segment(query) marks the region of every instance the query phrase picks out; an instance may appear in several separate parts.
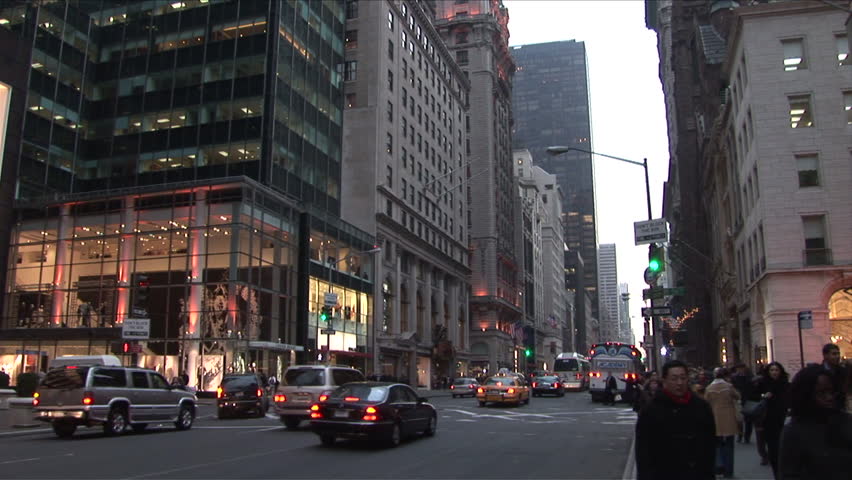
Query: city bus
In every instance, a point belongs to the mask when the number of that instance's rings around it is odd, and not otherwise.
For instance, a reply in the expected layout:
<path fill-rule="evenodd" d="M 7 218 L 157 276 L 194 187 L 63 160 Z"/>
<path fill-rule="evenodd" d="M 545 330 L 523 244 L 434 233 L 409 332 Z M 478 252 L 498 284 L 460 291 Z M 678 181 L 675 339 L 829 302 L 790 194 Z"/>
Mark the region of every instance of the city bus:
<path fill-rule="evenodd" d="M 644 369 L 641 352 L 633 345 L 617 342 L 606 342 L 592 345 L 589 352 L 592 370 L 589 375 L 589 389 L 593 402 L 603 401 L 605 394 L 606 381 L 610 374 L 617 379 L 617 389 L 616 394 L 620 394 L 623 400 L 629 402 L 633 400 L 625 395 L 627 382 L 640 380 Z"/>
<path fill-rule="evenodd" d="M 591 364 L 585 356 L 576 352 L 564 352 L 557 355 L 553 368 L 554 374 L 563 379 L 566 391 L 569 389 L 581 391 L 588 387 L 589 376 L 588 375 L 591 370 Z"/>

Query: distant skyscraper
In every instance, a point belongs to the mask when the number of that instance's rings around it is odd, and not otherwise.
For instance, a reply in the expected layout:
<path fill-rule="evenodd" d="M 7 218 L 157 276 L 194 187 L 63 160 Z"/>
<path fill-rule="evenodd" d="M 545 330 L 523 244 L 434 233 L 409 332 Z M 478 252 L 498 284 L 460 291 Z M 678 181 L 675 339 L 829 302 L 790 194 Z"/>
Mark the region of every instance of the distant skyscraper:
<path fill-rule="evenodd" d="M 600 244 L 598 263 L 600 290 L 601 313 L 600 318 L 602 339 L 608 341 L 615 341 L 620 340 L 619 313 L 619 301 L 616 248 L 616 244 Z"/>
<path fill-rule="evenodd" d="M 591 151 L 592 145 L 587 62 L 584 42 L 566 41 L 512 47 L 511 51 L 517 65 L 513 93 L 513 113 L 514 117 L 513 148 L 528 149 L 539 166 L 556 175 L 564 195 L 563 210 L 563 224 L 565 228 L 565 241 L 569 249 L 579 251 L 585 262 L 585 287 L 592 299 L 592 315 L 599 317 L 597 257 L 597 239 L 593 160 L 590 154 L 573 151 L 552 157 L 546 153 L 547 147 L 558 145 L 574 147 Z"/>

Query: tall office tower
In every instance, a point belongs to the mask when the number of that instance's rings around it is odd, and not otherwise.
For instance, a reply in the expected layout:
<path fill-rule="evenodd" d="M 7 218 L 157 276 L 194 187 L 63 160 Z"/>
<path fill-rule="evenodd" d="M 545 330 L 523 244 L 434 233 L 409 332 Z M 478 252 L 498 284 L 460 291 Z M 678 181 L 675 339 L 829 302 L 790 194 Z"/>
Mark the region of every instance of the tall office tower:
<path fill-rule="evenodd" d="M 463 121 L 469 137 L 465 147 L 470 175 L 467 185 L 471 213 L 467 226 L 470 236 L 472 278 L 471 321 L 471 339 L 472 361 L 476 360 L 478 368 L 493 371 L 500 367 L 517 368 L 519 350 L 512 334 L 523 318 L 519 264 L 515 257 L 515 228 L 519 219 L 517 193 L 512 166 L 511 127 L 512 122 L 511 103 L 512 78 L 515 66 L 508 49 L 508 12 L 500 0 L 434 1 L 436 16 L 435 24 L 449 49 L 470 83 L 469 112 Z"/>
<path fill-rule="evenodd" d="M 349 2 L 350 9 L 357 8 L 346 21 L 344 96 L 345 94 L 343 168 L 358 179 L 342 184 L 342 218 L 371 233 L 375 233 L 382 248 L 380 301 L 383 308 L 378 341 L 379 374 L 416 379 L 420 385 L 429 385 L 433 377 L 466 375 L 469 359 L 469 280 L 467 171 L 465 149 L 467 134 L 464 127 L 469 84 L 432 24 L 433 16 L 424 3 L 405 0 Z"/>
<path fill-rule="evenodd" d="M 125 361 L 158 369 L 168 377 L 186 373 L 192 385 L 207 390 L 215 388 L 224 371 L 257 368 L 279 377 L 289 362 L 321 358 L 366 368 L 371 338 L 372 258 L 364 253 L 374 246 L 374 237 L 336 218 L 340 210 L 343 97 L 344 12 L 344 1 L 187 0 L 180 2 L 4 2 L 0 14 L 0 29 L 16 37 L 30 67 L 26 90 L 12 92 L 25 98 L 26 113 L 7 128 L 20 138 L 20 147 L 3 159 L 14 164 L 14 213 L 2 325 L 4 346 L 26 352 L 22 358 L 0 354 L 0 365 L 12 371 L 45 369 L 47 361 L 58 354 L 108 354 L 121 338 L 121 326 L 145 339 Z M 318 320 L 323 304 L 329 303 L 330 324 Z M 319 334 L 329 326 L 338 332 L 333 336 Z"/>
<path fill-rule="evenodd" d="M 626 343 L 635 344 L 635 337 L 632 330 L 629 307 L 629 285 L 626 283 L 619 283 L 618 287 L 619 297 L 619 327 L 620 341 Z"/>
<path fill-rule="evenodd" d="M 539 166 L 556 175 L 564 196 L 563 209 L 563 222 L 565 229 L 565 240 L 569 249 L 580 251 L 585 262 L 585 287 L 592 298 L 592 315 L 599 318 L 600 304 L 598 290 L 596 208 L 593 159 L 590 154 L 579 151 L 572 151 L 551 157 L 545 152 L 548 146 L 567 146 L 589 151 L 593 151 L 587 62 L 584 42 L 562 41 L 512 47 L 511 53 L 517 65 L 513 93 L 514 128 L 512 138 L 514 147 L 528 149 Z"/>
<path fill-rule="evenodd" d="M 600 290 L 601 308 L 600 324 L 602 339 L 606 341 L 616 341 L 620 338 L 619 315 L 619 308 L 620 298 L 618 290 L 618 282 L 616 248 L 616 244 L 601 244 L 599 249 L 598 264 Z"/>

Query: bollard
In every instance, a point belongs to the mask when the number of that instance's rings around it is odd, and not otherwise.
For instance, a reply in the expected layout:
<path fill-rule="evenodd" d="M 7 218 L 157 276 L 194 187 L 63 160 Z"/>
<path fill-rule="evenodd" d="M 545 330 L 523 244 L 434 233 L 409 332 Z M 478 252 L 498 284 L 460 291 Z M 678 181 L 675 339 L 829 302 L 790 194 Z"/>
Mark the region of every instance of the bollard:
<path fill-rule="evenodd" d="M 4 410 L 8 409 L 8 399 L 16 397 L 16 391 L 13 389 L 0 389 L 0 410 Z"/>
<path fill-rule="evenodd" d="M 18 397 L 8 399 L 9 412 L 8 419 L 10 427 L 19 428 L 27 428 L 39 426 L 39 424 L 33 417 L 32 397 L 27 397 L 17 398 Z"/>

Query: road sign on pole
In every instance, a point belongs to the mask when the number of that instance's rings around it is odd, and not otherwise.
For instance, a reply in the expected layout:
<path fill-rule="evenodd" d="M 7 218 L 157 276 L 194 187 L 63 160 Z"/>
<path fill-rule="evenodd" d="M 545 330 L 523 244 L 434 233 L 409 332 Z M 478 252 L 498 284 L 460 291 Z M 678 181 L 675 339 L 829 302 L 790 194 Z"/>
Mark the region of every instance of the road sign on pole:
<path fill-rule="evenodd" d="M 336 330 L 332 329 L 322 329 L 321 332 L 321 334 L 326 335 L 332 335 L 336 334 Z"/>
<path fill-rule="evenodd" d="M 657 317 L 672 316 L 672 310 L 671 306 L 656 306 L 652 307 L 644 307 L 640 310 L 643 317 Z"/>
<path fill-rule="evenodd" d="M 324 295 L 324 305 L 328 307 L 336 307 L 338 303 L 338 296 L 336 293 L 330 292 L 326 292 Z"/>
<path fill-rule="evenodd" d="M 813 320 L 812 311 L 800 311 L 798 314 L 799 329 L 813 329 Z"/>
<path fill-rule="evenodd" d="M 150 319 L 146 318 L 128 318 L 124 320 L 122 327 L 122 339 L 146 340 L 149 338 L 150 332 Z"/>
<path fill-rule="evenodd" d="M 634 222 L 635 245 L 649 244 L 653 243 L 664 242 L 668 240 L 667 220 L 663 218 L 661 219 L 655 219 L 646 221 Z"/>

